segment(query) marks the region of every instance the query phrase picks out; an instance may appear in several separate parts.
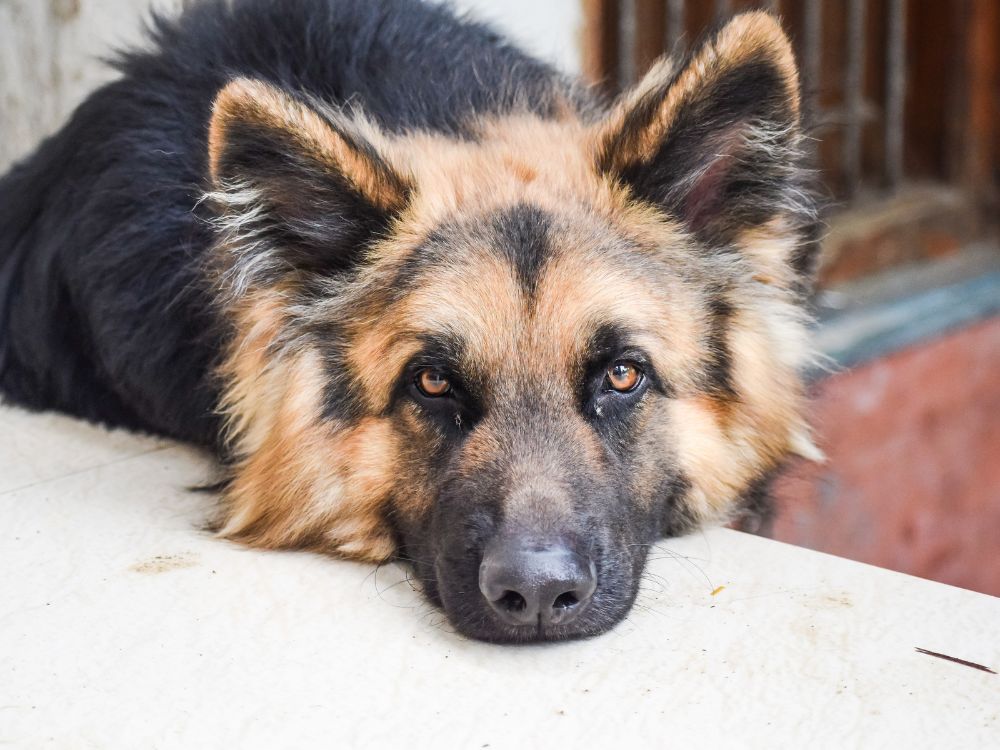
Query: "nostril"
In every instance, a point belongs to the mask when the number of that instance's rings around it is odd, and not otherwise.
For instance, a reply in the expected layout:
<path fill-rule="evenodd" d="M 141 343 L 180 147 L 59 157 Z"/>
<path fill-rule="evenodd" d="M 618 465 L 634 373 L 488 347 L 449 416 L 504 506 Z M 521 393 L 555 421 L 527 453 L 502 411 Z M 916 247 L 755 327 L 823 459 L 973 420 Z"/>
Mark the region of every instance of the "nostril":
<path fill-rule="evenodd" d="M 525 598 L 518 592 L 512 590 L 508 590 L 496 601 L 496 605 L 508 612 L 517 613 L 523 611 L 527 606 Z"/>
<path fill-rule="evenodd" d="M 578 604 L 579 603 L 579 599 L 575 592 L 566 592 L 558 596 L 553 603 L 553 609 L 568 609 Z"/>

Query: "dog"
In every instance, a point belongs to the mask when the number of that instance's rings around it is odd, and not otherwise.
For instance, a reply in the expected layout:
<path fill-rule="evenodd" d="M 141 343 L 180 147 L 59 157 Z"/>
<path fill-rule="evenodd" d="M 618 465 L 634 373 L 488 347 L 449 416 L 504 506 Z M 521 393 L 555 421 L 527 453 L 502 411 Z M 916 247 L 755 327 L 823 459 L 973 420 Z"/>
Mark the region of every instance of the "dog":
<path fill-rule="evenodd" d="M 220 492 L 219 535 L 256 547 L 310 549 L 365 561 L 406 560 L 428 596 L 466 636 L 499 643 L 595 636 L 622 620 L 635 599 L 648 548 L 660 538 L 762 508 L 767 479 L 793 453 L 812 457 L 802 374 L 810 359 L 807 300 L 815 257 L 816 211 L 808 177 L 796 60 L 777 19 L 761 11 L 735 16 L 680 60 L 660 59 L 635 87 L 611 101 L 516 49 L 490 29 L 420 0 L 199 0 L 175 18 L 152 16 L 149 49 L 125 52 L 115 61 L 120 77 L 91 94 L 63 128 L 0 180 L 0 390 L 9 402 L 193 442 L 216 452 L 228 474 Z"/>

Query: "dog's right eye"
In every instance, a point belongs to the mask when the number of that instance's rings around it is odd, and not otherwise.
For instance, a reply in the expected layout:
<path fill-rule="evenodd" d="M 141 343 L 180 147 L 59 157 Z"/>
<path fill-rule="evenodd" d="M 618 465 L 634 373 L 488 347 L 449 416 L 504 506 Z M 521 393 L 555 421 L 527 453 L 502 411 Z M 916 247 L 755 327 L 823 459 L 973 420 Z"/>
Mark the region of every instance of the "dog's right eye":
<path fill-rule="evenodd" d="M 448 379 L 441 371 L 429 368 L 418 371 L 415 381 L 418 389 L 424 396 L 431 398 L 441 397 L 447 395 L 451 390 L 451 384 Z"/>
<path fill-rule="evenodd" d="M 627 393 L 634 390 L 638 386 L 642 379 L 642 372 L 637 366 L 629 362 L 624 362 L 620 361 L 611 366 L 606 372 L 606 382 L 610 389 L 622 393 Z"/>

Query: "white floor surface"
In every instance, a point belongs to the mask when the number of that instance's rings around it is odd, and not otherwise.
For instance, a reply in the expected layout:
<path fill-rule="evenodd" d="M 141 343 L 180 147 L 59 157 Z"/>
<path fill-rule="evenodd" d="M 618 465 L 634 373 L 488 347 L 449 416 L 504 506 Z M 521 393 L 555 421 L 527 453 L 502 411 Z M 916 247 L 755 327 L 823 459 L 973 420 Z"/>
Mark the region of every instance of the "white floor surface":
<path fill-rule="evenodd" d="M 66 418 L 2 408 L 0 420 L 0 746 L 76 748 L 462 748 L 775 747 L 1000 748 L 1000 676 L 917 652 L 917 646 L 1000 670 L 1000 600 L 723 529 L 666 541 L 652 557 L 639 602 L 627 620 L 609 634 L 589 641 L 528 647 L 492 646 L 459 638 L 407 582 L 402 567 L 368 567 L 305 553 L 251 552 L 201 531 L 212 497 L 185 489 L 211 476 L 210 462 L 190 449 L 152 438 L 107 432 Z"/>

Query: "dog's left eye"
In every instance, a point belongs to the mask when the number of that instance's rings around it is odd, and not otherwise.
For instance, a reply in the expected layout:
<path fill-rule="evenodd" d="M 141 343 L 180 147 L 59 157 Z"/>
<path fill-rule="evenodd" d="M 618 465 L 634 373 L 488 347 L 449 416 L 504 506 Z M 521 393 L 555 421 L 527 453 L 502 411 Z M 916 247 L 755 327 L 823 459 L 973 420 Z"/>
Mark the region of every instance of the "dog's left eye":
<path fill-rule="evenodd" d="M 622 393 L 626 393 L 632 391 L 638 386 L 642 379 L 642 372 L 635 364 L 628 362 L 617 362 L 606 370 L 606 384 L 609 389 Z"/>
<path fill-rule="evenodd" d="M 442 397 L 448 394 L 451 390 L 451 383 L 441 371 L 429 368 L 425 368 L 417 373 L 416 380 L 416 384 L 421 393 L 425 396 L 432 398 Z"/>

